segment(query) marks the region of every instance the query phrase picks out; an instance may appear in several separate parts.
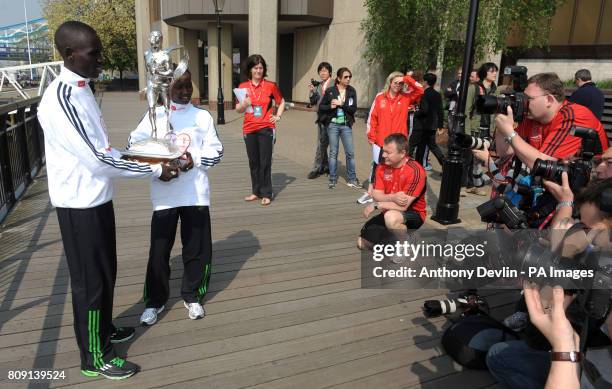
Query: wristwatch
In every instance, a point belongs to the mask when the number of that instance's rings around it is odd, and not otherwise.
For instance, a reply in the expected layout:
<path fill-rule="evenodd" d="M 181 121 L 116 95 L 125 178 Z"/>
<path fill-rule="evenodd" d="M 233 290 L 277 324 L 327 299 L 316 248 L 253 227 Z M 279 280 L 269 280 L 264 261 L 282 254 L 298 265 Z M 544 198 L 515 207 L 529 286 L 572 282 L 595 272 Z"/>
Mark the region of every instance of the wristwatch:
<path fill-rule="evenodd" d="M 516 135 L 517 137 L 517 133 L 513 130 L 511 134 L 504 137 L 505 142 L 509 144 L 512 144 L 512 140 Z"/>
<path fill-rule="evenodd" d="M 572 207 L 574 206 L 574 202 L 572 201 L 560 201 L 557 203 L 556 210 L 558 210 L 562 207 L 567 206 Z"/>
<path fill-rule="evenodd" d="M 570 352 L 551 352 L 551 361 L 565 361 L 569 362 L 578 363 L 582 361 L 583 359 L 583 352 L 572 351 Z"/>

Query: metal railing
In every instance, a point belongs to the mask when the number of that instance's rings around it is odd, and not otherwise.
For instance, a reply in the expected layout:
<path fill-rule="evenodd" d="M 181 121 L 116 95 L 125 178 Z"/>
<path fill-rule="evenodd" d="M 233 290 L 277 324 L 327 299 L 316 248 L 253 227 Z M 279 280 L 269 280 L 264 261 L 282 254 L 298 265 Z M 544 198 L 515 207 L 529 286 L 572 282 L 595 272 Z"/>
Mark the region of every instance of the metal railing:
<path fill-rule="evenodd" d="M 43 132 L 36 117 L 38 105 L 42 97 L 36 97 L 27 100 L 0 106 L 0 222 L 4 219 L 17 200 L 24 194 L 27 187 L 45 163 L 44 142 Z"/>
<path fill-rule="evenodd" d="M 31 97 L 28 92 L 17 79 L 17 75 L 20 72 L 34 72 L 38 81 L 37 95 L 41 96 L 48 85 L 53 79 L 57 77 L 63 65 L 63 61 L 56 61 L 54 62 L 39 63 L 30 65 L 24 65 L 0 68 L 0 73 L 1 77 L 0 84 L 0 92 L 1 92 L 6 81 L 10 84 L 19 95 L 24 99 L 28 99 Z"/>

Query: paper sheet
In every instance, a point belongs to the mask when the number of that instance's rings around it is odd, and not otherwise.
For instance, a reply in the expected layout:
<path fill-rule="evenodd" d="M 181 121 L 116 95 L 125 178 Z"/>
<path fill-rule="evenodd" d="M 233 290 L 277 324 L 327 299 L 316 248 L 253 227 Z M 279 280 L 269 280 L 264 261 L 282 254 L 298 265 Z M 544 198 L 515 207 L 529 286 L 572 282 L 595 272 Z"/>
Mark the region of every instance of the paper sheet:
<path fill-rule="evenodd" d="M 379 164 L 380 155 L 381 151 L 381 147 L 375 144 L 372 144 L 372 160 L 375 164 Z"/>
<path fill-rule="evenodd" d="M 246 98 L 248 89 L 244 88 L 234 88 L 233 91 L 239 102 L 240 103 L 242 103 Z M 252 106 L 248 106 L 245 112 L 249 113 L 253 113 L 253 109 Z"/>

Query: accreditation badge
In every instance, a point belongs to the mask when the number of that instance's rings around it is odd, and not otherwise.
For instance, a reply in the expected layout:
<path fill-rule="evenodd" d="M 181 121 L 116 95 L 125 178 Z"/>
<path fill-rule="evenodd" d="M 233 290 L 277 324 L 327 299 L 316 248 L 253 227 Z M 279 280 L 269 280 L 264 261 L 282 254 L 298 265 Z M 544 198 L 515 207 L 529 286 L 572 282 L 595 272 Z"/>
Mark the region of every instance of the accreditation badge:
<path fill-rule="evenodd" d="M 254 113 L 254 117 L 258 118 L 263 116 L 263 111 L 262 106 L 258 105 L 254 105 L 256 106 L 253 106 Z"/>

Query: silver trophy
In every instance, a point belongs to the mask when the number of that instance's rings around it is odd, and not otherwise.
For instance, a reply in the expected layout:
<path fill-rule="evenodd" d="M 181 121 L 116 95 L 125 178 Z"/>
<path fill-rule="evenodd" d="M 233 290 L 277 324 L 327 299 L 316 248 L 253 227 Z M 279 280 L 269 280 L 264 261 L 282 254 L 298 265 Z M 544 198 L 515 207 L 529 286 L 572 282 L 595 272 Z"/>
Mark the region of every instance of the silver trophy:
<path fill-rule="evenodd" d="M 165 49 L 161 49 L 163 40 L 162 34 L 158 31 L 152 31 L 149 36 L 150 49 L 145 52 L 144 56 L 147 78 L 147 83 L 145 91 L 148 105 L 148 116 L 152 129 L 150 138 L 133 143 L 122 153 L 129 158 L 147 162 L 155 162 L 175 159 L 183 154 L 174 143 L 175 139 L 170 121 L 171 112 L 170 107 L 171 100 L 170 93 L 170 88 L 173 82 L 184 74 L 188 67 L 189 56 L 182 46 L 173 46 Z M 166 122 L 165 134 L 163 138 L 158 138 L 158 127 L 156 111 L 158 100 L 163 104 Z M 178 66 L 173 70 L 171 52 L 175 50 L 181 50 L 182 54 Z"/>

